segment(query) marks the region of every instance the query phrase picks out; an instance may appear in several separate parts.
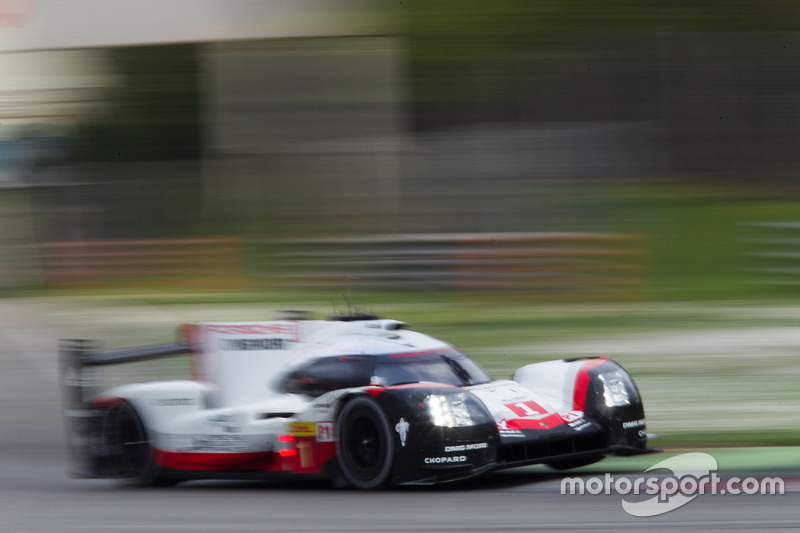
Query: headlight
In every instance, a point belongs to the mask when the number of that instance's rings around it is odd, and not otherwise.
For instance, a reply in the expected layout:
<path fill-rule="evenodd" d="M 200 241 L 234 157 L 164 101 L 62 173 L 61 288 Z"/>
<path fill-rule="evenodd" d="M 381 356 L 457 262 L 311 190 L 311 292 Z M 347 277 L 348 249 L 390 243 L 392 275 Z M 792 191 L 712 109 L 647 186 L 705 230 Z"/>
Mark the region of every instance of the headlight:
<path fill-rule="evenodd" d="M 633 400 L 638 400 L 638 395 L 635 388 L 626 373 L 619 370 L 598 373 L 598 379 L 602 386 L 602 394 L 605 405 L 609 407 L 620 407 L 630 405 Z"/>
<path fill-rule="evenodd" d="M 488 415 L 476 399 L 464 392 L 453 394 L 436 394 L 425 397 L 424 402 L 433 425 L 448 427 L 467 427 L 485 423 L 491 420 Z"/>

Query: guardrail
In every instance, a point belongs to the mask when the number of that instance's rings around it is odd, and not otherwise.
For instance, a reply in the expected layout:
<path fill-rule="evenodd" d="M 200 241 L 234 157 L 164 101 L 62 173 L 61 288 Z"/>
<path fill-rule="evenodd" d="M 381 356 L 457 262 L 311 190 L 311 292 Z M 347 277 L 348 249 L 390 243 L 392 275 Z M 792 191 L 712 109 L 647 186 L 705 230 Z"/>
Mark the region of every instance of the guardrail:
<path fill-rule="evenodd" d="M 302 239 L 268 244 L 270 259 L 283 286 L 337 286 L 345 290 L 348 286 L 383 289 L 444 290 L 516 293 L 528 296 L 544 296 L 556 298 L 612 298 L 633 299 L 645 296 L 649 272 L 649 237 L 640 234 L 594 233 L 484 233 L 480 234 L 434 234 L 361 237 L 346 239 Z"/>
<path fill-rule="evenodd" d="M 757 284 L 785 287 L 800 286 L 800 223 L 794 222 L 763 222 L 745 224 L 746 246 L 745 250 L 748 257 L 747 269 Z"/>
<path fill-rule="evenodd" d="M 168 283 L 170 287 L 203 285 L 220 288 L 249 286 L 316 287 L 347 289 L 450 291 L 473 294 L 498 292 L 509 298 L 514 295 L 563 299 L 638 299 L 646 295 L 649 272 L 649 237 L 640 234 L 594 233 L 484 233 L 480 234 L 438 234 L 386 235 L 328 239 L 300 239 L 243 244 L 235 238 L 72 242 L 46 244 L 48 281 L 51 285 L 142 284 Z"/>
<path fill-rule="evenodd" d="M 242 284 L 242 242 L 235 238 L 209 238 L 205 239 L 175 239 L 53 242 L 45 244 L 46 265 L 48 284 L 55 286 L 75 285 L 132 284 L 147 284 L 233 286 Z"/>

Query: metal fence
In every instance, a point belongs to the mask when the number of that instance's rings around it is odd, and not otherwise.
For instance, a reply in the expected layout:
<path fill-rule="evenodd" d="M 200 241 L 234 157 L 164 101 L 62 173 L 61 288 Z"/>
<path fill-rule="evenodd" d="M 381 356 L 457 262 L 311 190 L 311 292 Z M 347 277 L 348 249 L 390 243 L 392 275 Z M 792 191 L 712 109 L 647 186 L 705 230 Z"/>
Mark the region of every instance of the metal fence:
<path fill-rule="evenodd" d="M 330 239 L 308 239 L 243 243 L 236 239 L 201 239 L 70 242 L 47 243 L 45 258 L 47 280 L 51 286 L 84 285 L 168 284 L 172 286 L 245 287 L 275 287 L 437 291 L 468 293 L 492 293 L 559 298 L 589 299 L 593 298 L 628 299 L 644 297 L 647 291 L 649 267 L 649 238 L 640 234 L 581 233 L 481 233 L 477 234 L 436 234 L 388 235 Z"/>
<path fill-rule="evenodd" d="M 51 242 L 45 245 L 47 283 L 52 286 L 91 285 L 162 284 L 166 286 L 187 285 L 194 287 L 205 285 L 220 288 L 236 287 L 243 281 L 241 250 L 241 240 L 234 238 L 216 238 L 212 239 L 171 239 Z"/>
<path fill-rule="evenodd" d="M 481 233 L 477 234 L 434 234 L 373 236 L 344 239 L 309 239 L 264 243 L 262 264 L 269 255 L 272 279 L 280 279 L 283 285 L 297 286 L 356 287 L 375 289 L 395 289 L 500 292 L 553 297 L 593 298 L 641 298 L 646 294 L 649 268 L 649 238 L 640 234 L 582 233 Z"/>
<path fill-rule="evenodd" d="M 746 267 L 753 280 L 758 284 L 782 287 L 800 286 L 800 222 L 762 222 L 746 224 L 745 229 L 746 240 L 745 247 L 747 262 Z"/>

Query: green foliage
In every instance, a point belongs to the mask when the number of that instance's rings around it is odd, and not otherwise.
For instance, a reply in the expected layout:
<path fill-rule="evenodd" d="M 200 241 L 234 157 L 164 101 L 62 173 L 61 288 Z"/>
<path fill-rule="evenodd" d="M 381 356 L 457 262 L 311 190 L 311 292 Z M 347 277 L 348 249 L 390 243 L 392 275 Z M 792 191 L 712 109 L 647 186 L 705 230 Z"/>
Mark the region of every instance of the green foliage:
<path fill-rule="evenodd" d="M 107 53 L 119 84 L 111 90 L 106 114 L 83 125 L 79 149 L 76 158 L 80 161 L 137 161 L 198 159 L 200 152 L 200 121 L 197 52 L 197 45 L 167 45 L 108 49 Z"/>
<path fill-rule="evenodd" d="M 664 32 L 745 32 L 798 31 L 800 27 L 800 4 L 791 0 L 746 0 L 739 2 L 712 0 L 676 2 L 667 0 L 619 0 L 599 3 L 587 0 L 486 1 L 474 0 L 409 0 L 402 4 L 409 54 L 411 101 L 416 106 L 415 125 L 421 129 L 465 121 L 562 119 L 570 115 L 570 109 L 592 94 L 579 95 L 557 107 L 553 117 L 547 110 L 565 89 L 572 91 L 587 84 L 586 76 L 592 66 L 616 58 L 616 69 L 631 62 L 629 57 L 644 54 L 636 63 L 655 66 L 656 60 L 647 56 L 647 48 L 637 49 L 637 38 L 655 38 Z M 591 88 L 602 87 L 595 67 Z M 641 67 L 628 75 L 632 78 L 643 76 Z M 549 79 L 553 85 L 542 85 Z"/>
<path fill-rule="evenodd" d="M 797 31 L 800 27 L 800 6 L 792 0 L 746 0 L 733 3 L 723 0 L 705 0 L 686 2 L 676 2 L 669 0 L 618 0 L 600 3 L 589 0 L 540 0 L 525 2 L 514 0 L 499 0 L 492 2 L 477 0 L 409 0 L 402 11 L 405 16 L 409 34 L 413 37 L 440 39 L 446 45 L 461 41 L 473 41 L 482 52 L 503 52 L 537 43 L 547 34 L 597 32 L 734 31 Z M 452 48 L 440 48 L 429 51 L 433 55 L 443 55 Z"/>

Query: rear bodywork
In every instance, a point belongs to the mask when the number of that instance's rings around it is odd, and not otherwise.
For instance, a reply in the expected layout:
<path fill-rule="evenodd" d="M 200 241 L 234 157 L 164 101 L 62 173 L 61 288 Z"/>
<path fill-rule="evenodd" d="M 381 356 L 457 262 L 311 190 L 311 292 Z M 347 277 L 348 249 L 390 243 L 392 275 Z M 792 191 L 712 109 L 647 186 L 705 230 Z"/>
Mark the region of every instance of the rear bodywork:
<path fill-rule="evenodd" d="M 553 361 L 524 366 L 509 380 L 492 380 L 468 358 L 442 341 L 403 328 L 403 323 L 370 317 L 352 320 L 184 324 L 181 342 L 109 352 L 94 351 L 87 341 L 62 341 L 60 361 L 67 434 L 73 473 L 81 477 L 133 478 L 141 482 L 220 478 L 322 477 L 361 488 L 375 488 L 389 484 L 432 484 L 466 479 L 497 469 L 540 463 L 562 468 L 591 463 L 607 455 L 649 453 L 642 400 L 629 374 L 614 361 L 604 358 Z M 192 379 L 134 384 L 103 390 L 93 375 L 96 366 L 183 354 L 192 359 Z M 381 365 L 390 362 L 397 371 L 423 362 L 454 369 L 444 380 L 386 378 Z M 351 475 L 362 454 L 375 452 L 381 458 L 374 474 Z M 348 451 L 353 433 L 366 432 L 375 445 Z"/>

